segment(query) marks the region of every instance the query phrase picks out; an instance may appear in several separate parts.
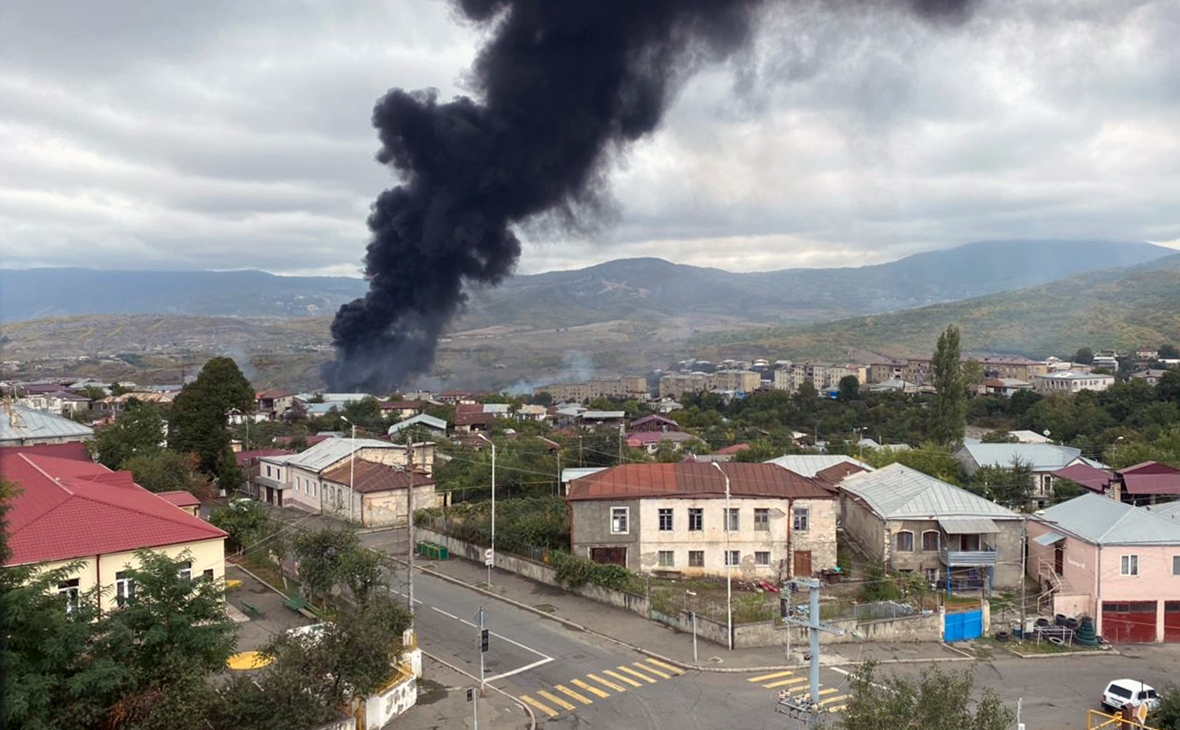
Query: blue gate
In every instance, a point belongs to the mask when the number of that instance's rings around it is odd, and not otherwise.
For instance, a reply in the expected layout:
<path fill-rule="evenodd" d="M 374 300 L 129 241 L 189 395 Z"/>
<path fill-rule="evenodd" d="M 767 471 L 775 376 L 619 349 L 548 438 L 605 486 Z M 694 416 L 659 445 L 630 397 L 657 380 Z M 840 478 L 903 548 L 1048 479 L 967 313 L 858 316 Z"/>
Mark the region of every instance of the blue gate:
<path fill-rule="evenodd" d="M 981 608 L 970 611 L 958 612 L 946 612 L 944 622 L 944 636 L 946 642 L 950 642 L 968 640 L 980 637 L 982 633 L 983 613 Z"/>

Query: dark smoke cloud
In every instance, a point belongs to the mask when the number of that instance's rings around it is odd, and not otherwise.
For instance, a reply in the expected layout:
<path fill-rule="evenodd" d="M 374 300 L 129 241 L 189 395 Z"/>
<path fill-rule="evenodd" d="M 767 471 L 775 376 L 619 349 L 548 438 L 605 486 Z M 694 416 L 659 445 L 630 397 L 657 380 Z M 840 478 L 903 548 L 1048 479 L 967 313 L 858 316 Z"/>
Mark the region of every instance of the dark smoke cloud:
<path fill-rule="evenodd" d="M 378 160 L 393 167 L 404 183 L 379 195 L 367 222 L 372 234 L 365 261 L 370 292 L 340 309 L 331 327 L 337 358 L 325 366 L 324 375 L 332 389 L 386 392 L 397 388 L 406 377 L 430 369 L 442 330 L 465 303 L 465 284 L 496 285 L 512 273 L 521 247 L 510 226 L 546 212 L 573 221 L 578 211 L 600 209 L 605 193 L 605 168 L 612 156 L 655 129 L 678 88 L 702 64 L 724 61 L 748 42 L 761 0 L 458 0 L 458 8 L 469 20 L 494 26 L 494 35 L 478 56 L 471 79 L 480 102 L 464 97 L 440 104 L 434 91 L 391 90 L 377 105 L 372 118 L 382 144 Z M 970 0 L 908 0 L 906 6 L 927 18 L 955 20 L 963 15 Z"/>

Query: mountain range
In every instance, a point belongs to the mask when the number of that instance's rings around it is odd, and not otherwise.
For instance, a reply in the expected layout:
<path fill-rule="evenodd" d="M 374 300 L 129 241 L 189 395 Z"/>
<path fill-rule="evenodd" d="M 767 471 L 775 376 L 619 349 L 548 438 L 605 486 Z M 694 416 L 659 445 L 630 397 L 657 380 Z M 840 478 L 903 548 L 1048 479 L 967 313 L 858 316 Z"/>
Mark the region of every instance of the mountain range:
<path fill-rule="evenodd" d="M 677 264 L 654 258 L 621 259 L 582 269 L 513 277 L 497 288 L 474 289 L 456 329 L 476 329 L 495 325 L 542 329 L 575 326 L 605 321 L 705 315 L 768 323 L 812 322 L 906 309 L 1034 286 L 1087 271 L 1134 266 L 1175 252 L 1152 244 L 1093 241 L 995 241 L 912 255 L 890 263 L 858 267 L 741 273 Z M 0 321 L 9 322 L 49 317 L 101 314 L 161 314 L 246 317 L 311 317 L 331 315 L 340 304 L 364 294 L 366 283 L 358 278 L 278 276 L 258 271 L 221 271 L 165 272 L 50 268 L 18 270 L 0 268 Z"/>

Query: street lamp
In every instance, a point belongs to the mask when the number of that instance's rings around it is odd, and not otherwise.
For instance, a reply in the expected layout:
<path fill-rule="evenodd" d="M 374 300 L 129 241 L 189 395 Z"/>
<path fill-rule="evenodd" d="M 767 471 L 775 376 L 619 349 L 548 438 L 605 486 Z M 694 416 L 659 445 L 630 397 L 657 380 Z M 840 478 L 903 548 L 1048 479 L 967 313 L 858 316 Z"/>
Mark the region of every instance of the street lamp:
<path fill-rule="evenodd" d="M 495 476 L 496 454 L 496 445 L 481 432 L 477 432 L 476 436 L 490 445 L 492 457 L 491 468 L 491 530 L 490 547 L 492 556 L 492 560 L 487 564 L 487 584 L 489 588 L 492 586 L 492 569 L 495 558 L 495 528 L 496 524 L 495 491 L 496 485 Z"/>
<path fill-rule="evenodd" d="M 349 424 L 351 428 L 350 449 L 350 476 L 349 480 L 350 522 L 354 521 L 354 510 L 353 506 L 355 501 L 354 480 L 355 454 L 356 446 L 355 441 L 356 429 L 356 425 L 350 421 L 347 417 L 341 415 L 341 420 Z"/>
<path fill-rule="evenodd" d="M 685 609 L 688 613 L 691 621 L 693 641 L 693 648 L 694 664 L 698 663 L 697 625 L 695 611 L 689 611 L 688 607 L 689 603 L 688 600 L 690 596 L 694 597 L 698 594 L 685 588 Z"/>
<path fill-rule="evenodd" d="M 730 550 L 730 500 L 731 496 L 730 479 L 718 461 L 710 462 L 721 474 L 725 481 L 725 516 L 723 524 L 725 535 L 725 551 L 724 562 L 726 567 L 727 587 L 727 642 L 729 650 L 733 651 L 732 600 L 732 570 Z"/>

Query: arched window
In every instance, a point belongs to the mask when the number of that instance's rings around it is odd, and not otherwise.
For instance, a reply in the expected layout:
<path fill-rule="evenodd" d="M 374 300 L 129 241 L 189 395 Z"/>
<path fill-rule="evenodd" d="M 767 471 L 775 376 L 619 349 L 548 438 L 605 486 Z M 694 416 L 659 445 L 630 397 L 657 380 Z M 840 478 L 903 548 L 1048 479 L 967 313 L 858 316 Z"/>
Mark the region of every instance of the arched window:
<path fill-rule="evenodd" d="M 937 552 L 940 547 L 940 533 L 936 530 L 929 530 L 922 533 L 922 550 L 925 552 Z"/>
<path fill-rule="evenodd" d="M 912 552 L 914 549 L 914 533 L 911 531 L 899 531 L 894 538 L 897 552 Z"/>

